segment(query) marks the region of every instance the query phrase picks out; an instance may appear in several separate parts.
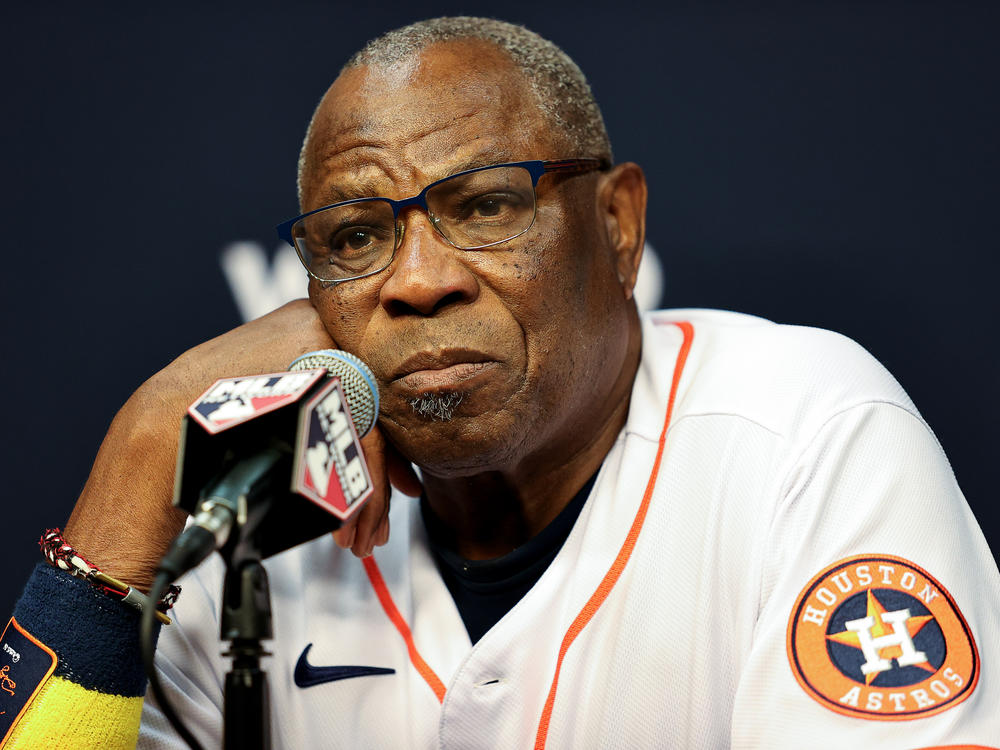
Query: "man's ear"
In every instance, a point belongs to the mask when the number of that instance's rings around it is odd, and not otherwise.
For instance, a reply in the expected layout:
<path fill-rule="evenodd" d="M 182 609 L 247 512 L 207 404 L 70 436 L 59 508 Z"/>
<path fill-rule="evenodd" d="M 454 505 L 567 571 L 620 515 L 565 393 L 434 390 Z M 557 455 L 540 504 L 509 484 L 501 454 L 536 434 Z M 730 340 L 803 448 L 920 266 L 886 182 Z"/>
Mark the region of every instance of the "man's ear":
<path fill-rule="evenodd" d="M 645 178 L 641 168 L 635 163 L 627 162 L 615 166 L 601 177 L 598 190 L 598 210 L 604 223 L 609 246 L 613 253 L 617 273 L 627 300 L 632 297 L 644 244 L 647 189 Z"/>

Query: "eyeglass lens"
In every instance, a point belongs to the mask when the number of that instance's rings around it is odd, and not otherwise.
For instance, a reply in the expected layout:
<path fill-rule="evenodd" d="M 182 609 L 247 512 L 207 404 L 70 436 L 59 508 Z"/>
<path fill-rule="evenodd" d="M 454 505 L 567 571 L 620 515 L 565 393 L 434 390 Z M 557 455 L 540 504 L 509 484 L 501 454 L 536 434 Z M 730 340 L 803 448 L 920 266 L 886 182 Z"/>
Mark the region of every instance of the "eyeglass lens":
<path fill-rule="evenodd" d="M 497 244 L 515 237 L 528 229 L 534 220 L 535 202 L 533 183 L 530 173 L 522 167 L 497 167 L 448 177 L 431 187 L 425 195 L 431 221 L 439 233 L 451 244 L 460 249 L 475 249 Z M 305 217 L 294 225 L 292 232 L 296 247 L 306 266 L 315 277 L 326 280 L 344 280 L 378 272 L 388 266 L 394 254 L 397 236 L 392 204 L 381 198 L 342 205 L 336 205 Z"/>

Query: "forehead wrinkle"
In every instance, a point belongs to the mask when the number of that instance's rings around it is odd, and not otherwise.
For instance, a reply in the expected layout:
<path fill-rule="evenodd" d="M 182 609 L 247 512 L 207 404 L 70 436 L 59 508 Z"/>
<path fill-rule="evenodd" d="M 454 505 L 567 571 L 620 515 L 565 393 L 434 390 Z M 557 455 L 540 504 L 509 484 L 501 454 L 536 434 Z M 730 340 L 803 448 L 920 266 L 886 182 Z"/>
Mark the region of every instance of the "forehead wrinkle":
<path fill-rule="evenodd" d="M 424 181 L 416 189 L 415 195 L 427 185 L 449 176 L 469 170 L 504 163 L 524 160 L 519 157 L 512 155 L 505 147 L 497 145 L 484 150 L 457 163 L 450 164 L 446 169 L 429 171 Z M 350 185 L 345 184 L 331 183 L 323 188 L 320 195 L 321 202 L 325 205 L 346 201 L 358 198 L 389 197 L 384 189 L 385 185 L 379 185 L 378 181 L 370 177 L 359 177 L 353 179 Z M 401 199 L 412 196 L 402 196 Z"/>
<path fill-rule="evenodd" d="M 473 130 L 469 122 L 490 117 L 480 106 L 471 106 L 463 111 L 450 116 L 446 123 L 433 118 L 427 119 L 427 112 L 402 112 L 397 117 L 380 119 L 372 118 L 356 125 L 355 136 L 387 152 L 410 153 L 430 152 L 445 155 L 462 147 L 470 139 L 463 137 L 460 144 L 452 134 L 457 130 Z"/>
<path fill-rule="evenodd" d="M 363 197 L 377 197 L 387 182 L 384 172 L 377 164 L 370 162 L 363 166 L 356 164 L 344 164 L 339 158 L 343 154 L 334 154 L 322 160 L 316 171 L 325 175 L 316 184 L 313 205 L 327 205 Z M 330 164 L 338 161 L 342 162 L 338 164 Z"/>
<path fill-rule="evenodd" d="M 391 149 L 381 144 L 366 143 L 329 155 L 322 163 L 328 174 L 339 173 L 336 179 L 327 181 L 320 191 L 320 199 L 324 205 L 363 197 L 392 197 L 393 187 L 397 186 L 408 194 L 396 196 L 401 199 L 415 195 L 428 184 L 466 170 L 530 158 L 520 151 L 514 153 L 508 145 L 496 141 L 484 143 L 477 137 L 458 146 L 431 163 L 415 154 L 407 154 L 413 148 L 404 148 L 398 156 L 392 157 L 400 149 Z M 422 152 L 421 144 L 408 144 Z M 368 147 L 377 149 L 376 153 L 367 152 Z M 372 160 L 364 159 L 366 155 L 373 156 Z"/>
<path fill-rule="evenodd" d="M 417 137 L 403 143 L 392 167 L 413 176 L 412 186 L 418 190 L 427 184 L 466 170 L 502 163 L 540 158 L 540 154 L 549 151 L 542 141 L 536 138 L 526 137 L 527 133 L 510 123 L 510 127 L 497 127 L 492 113 L 475 108 L 443 124 L 428 128 Z"/>
<path fill-rule="evenodd" d="M 362 197 L 385 197 L 403 199 L 416 194 L 428 184 L 461 171 L 513 161 L 565 156 L 552 150 L 551 138 L 524 97 L 523 82 L 496 75 L 498 71 L 452 70 L 441 75 L 433 61 L 421 56 L 428 66 L 422 70 L 393 71 L 389 81 L 377 71 L 367 67 L 349 72 L 328 91 L 325 117 L 320 117 L 313 149 L 319 198 L 324 204 Z M 434 102 L 444 94 L 450 94 L 447 107 Z"/>
<path fill-rule="evenodd" d="M 331 171 L 342 166 L 337 162 L 346 161 L 350 167 L 354 164 L 374 165 L 391 174 L 390 157 L 391 152 L 401 153 L 422 149 L 430 151 L 433 147 L 424 145 L 427 139 L 433 137 L 446 138 L 451 130 L 482 113 L 478 107 L 470 107 L 467 111 L 456 115 L 445 125 L 435 122 L 429 123 L 421 130 L 393 133 L 391 137 L 385 137 L 395 128 L 387 121 L 372 117 L 359 118 L 357 122 L 346 122 L 334 132 L 326 134 L 322 141 L 315 144 L 319 164 Z M 460 145 L 447 150 L 455 151 Z M 411 123 L 416 118 L 408 118 Z"/>

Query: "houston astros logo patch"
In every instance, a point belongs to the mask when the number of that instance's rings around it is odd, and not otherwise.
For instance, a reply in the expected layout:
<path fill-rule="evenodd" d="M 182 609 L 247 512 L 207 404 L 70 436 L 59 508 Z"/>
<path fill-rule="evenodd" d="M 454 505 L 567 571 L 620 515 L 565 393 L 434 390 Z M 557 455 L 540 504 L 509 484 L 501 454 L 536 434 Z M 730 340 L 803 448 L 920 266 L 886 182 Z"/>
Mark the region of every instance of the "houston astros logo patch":
<path fill-rule="evenodd" d="M 979 678 L 979 658 L 973 635 L 950 594 L 930 574 L 905 559 L 883 555 L 862 555 L 838 561 L 815 576 L 801 592 L 790 615 L 786 640 L 789 662 L 796 680 L 811 697 L 831 710 L 848 716 L 881 720 L 909 720 L 933 715 L 960 703 L 972 693 Z"/>

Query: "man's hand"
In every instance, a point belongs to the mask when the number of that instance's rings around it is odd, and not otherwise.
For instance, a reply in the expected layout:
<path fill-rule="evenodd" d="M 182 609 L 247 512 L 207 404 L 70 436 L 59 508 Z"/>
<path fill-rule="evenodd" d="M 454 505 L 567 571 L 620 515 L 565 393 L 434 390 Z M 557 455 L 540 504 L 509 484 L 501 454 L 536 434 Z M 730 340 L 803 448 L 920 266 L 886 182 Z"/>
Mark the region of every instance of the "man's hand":
<path fill-rule="evenodd" d="M 295 357 L 312 350 L 336 347 L 307 300 L 296 300 L 271 313 L 189 350 L 141 386 L 117 414 L 99 450 L 92 472 L 64 530 L 65 538 L 77 551 L 108 574 L 146 591 L 150 586 L 159 560 L 184 523 L 185 514 L 171 505 L 180 423 L 187 408 L 216 378 L 284 371 Z M 407 494 L 419 494 L 421 486 L 409 466 L 385 442 L 377 426 L 362 442 L 376 490 L 364 508 L 333 536 L 338 544 L 363 557 L 388 540 L 388 502 L 390 480 Z"/>

